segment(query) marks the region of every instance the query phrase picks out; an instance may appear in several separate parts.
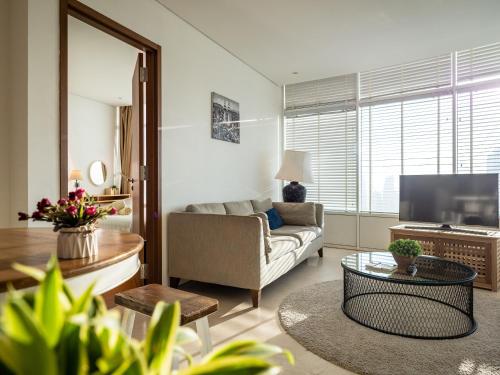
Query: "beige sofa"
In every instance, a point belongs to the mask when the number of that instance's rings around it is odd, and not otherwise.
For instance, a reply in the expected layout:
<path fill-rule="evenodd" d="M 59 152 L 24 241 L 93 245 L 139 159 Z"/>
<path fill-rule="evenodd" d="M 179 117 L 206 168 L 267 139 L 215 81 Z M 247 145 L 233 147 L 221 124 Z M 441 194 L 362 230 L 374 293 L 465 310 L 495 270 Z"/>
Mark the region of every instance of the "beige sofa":
<path fill-rule="evenodd" d="M 258 308 L 262 288 L 277 279 L 316 252 L 322 257 L 323 239 L 322 233 L 324 217 L 322 205 L 313 203 L 272 203 L 270 199 L 263 201 L 246 201 L 189 205 L 184 212 L 174 212 L 169 215 L 167 229 L 168 253 L 168 274 L 171 286 L 177 287 L 181 278 L 242 288 L 251 290 L 253 306 Z M 273 231 L 269 231 L 267 216 L 262 213 L 271 207 L 275 207 L 286 225 Z"/>

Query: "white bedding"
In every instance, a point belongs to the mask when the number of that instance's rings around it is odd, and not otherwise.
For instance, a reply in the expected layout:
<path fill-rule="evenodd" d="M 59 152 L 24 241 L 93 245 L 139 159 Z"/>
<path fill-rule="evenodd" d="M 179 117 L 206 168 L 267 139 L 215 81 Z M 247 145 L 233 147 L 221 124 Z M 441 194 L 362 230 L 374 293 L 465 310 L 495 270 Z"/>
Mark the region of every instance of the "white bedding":
<path fill-rule="evenodd" d="M 132 225 L 132 214 L 127 215 L 118 215 L 108 216 L 98 221 L 97 224 L 98 227 L 104 229 L 117 230 L 121 231 L 130 232 Z"/>

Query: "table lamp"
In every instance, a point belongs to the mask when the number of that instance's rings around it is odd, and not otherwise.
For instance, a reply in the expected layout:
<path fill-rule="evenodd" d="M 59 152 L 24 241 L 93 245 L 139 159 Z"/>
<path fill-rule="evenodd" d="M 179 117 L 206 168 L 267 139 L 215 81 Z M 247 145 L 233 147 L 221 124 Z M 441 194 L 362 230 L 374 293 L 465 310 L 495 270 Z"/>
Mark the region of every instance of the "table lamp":
<path fill-rule="evenodd" d="M 314 181 L 311 168 L 311 154 L 307 152 L 291 150 L 285 150 L 281 167 L 275 177 L 277 179 L 290 181 L 290 183 L 283 188 L 283 198 L 284 202 L 294 202 L 301 203 L 305 202 L 306 196 L 306 188 L 298 182 L 313 183 Z"/>
<path fill-rule="evenodd" d="M 70 181 L 75 181 L 74 185 L 76 189 L 77 188 L 80 187 L 80 181 L 84 180 L 82 174 L 80 170 L 71 170 L 71 172 L 69 178 Z"/>

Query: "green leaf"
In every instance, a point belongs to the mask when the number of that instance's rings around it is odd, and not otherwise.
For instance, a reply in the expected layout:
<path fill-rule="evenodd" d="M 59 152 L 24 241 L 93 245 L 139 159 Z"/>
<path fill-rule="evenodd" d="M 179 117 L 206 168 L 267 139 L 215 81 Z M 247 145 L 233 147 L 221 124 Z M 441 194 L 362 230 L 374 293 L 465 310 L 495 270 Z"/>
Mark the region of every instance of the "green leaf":
<path fill-rule="evenodd" d="M 88 373 L 88 361 L 86 348 L 87 342 L 86 331 L 87 333 L 87 328 L 84 324 L 76 322 L 68 322 L 62 331 L 58 345 L 58 349 L 57 354 L 60 373 L 70 375 L 82 375 Z"/>
<path fill-rule="evenodd" d="M 12 268 L 31 277 L 36 280 L 40 282 L 44 279 L 45 275 L 45 272 L 37 268 L 24 265 L 18 263 L 14 263 L 13 265 L 12 263 Z"/>
<path fill-rule="evenodd" d="M 150 370 L 151 374 L 168 374 L 171 368 L 173 348 L 177 337 L 177 331 L 180 321 L 180 305 L 177 301 L 175 304 L 168 305 L 163 302 L 159 302 L 156 306 L 152 316 L 146 337 L 144 350 L 148 366 Z"/>
<path fill-rule="evenodd" d="M 53 374 L 57 374 L 57 362 L 55 354 L 50 348 L 45 337 L 37 325 L 33 312 L 22 298 L 9 296 L 8 300 L 5 303 L 2 318 L 2 326 L 5 332 L 0 335 L 0 360 L 15 373 L 24 375 Z"/>
<path fill-rule="evenodd" d="M 229 344 L 213 352 L 204 358 L 203 362 L 208 362 L 229 356 L 241 356 L 259 358 L 263 359 L 282 354 L 293 366 L 294 362 L 294 357 L 290 352 L 274 345 L 259 342 L 251 340 L 241 340 Z"/>
<path fill-rule="evenodd" d="M 234 357 L 225 357 L 210 362 L 197 365 L 179 372 L 179 375 L 244 375 L 267 374 L 277 374 L 279 371 L 279 367 L 274 366 L 265 360 L 249 357 L 240 357 L 236 356 Z"/>
<path fill-rule="evenodd" d="M 53 347 L 57 344 L 61 330 L 64 324 L 65 313 L 60 298 L 64 293 L 62 285 L 63 281 L 61 273 L 57 263 L 57 258 L 53 257 L 49 261 L 46 275 L 35 294 L 35 315 L 37 319 L 41 324 L 41 327 L 44 332 L 50 347 Z"/>
<path fill-rule="evenodd" d="M 70 312 L 71 315 L 82 313 L 87 313 L 89 310 L 91 306 L 93 297 L 92 295 L 93 289 L 95 285 L 95 281 L 81 294 L 73 303 Z"/>

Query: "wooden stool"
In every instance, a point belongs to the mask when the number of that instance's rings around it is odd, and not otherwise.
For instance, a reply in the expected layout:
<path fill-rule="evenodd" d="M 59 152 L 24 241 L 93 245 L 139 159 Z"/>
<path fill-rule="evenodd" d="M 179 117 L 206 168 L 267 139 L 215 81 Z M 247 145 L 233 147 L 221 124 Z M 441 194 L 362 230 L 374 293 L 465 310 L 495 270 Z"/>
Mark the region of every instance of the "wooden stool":
<path fill-rule="evenodd" d="M 126 333 L 131 337 L 136 311 L 151 316 L 157 303 L 161 301 L 170 304 L 177 301 L 180 302 L 181 312 L 181 326 L 195 321 L 198 335 L 202 343 L 201 354 L 205 355 L 212 350 L 212 346 L 208 322 L 208 315 L 218 310 L 218 301 L 212 298 L 206 297 L 180 290 L 167 287 L 157 284 L 149 284 L 144 286 L 132 289 L 116 294 L 114 298 L 116 304 L 125 308 L 122 323 Z"/>

